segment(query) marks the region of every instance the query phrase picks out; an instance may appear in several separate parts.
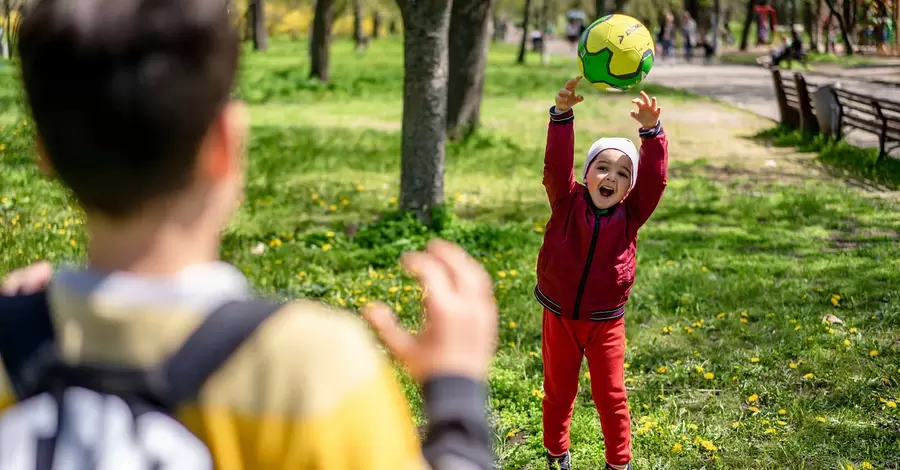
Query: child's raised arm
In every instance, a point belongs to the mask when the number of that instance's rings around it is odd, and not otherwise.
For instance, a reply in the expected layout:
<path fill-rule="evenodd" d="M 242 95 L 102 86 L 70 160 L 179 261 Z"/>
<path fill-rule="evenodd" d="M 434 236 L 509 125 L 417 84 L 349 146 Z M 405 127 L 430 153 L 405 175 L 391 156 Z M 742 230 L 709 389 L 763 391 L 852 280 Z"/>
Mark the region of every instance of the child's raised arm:
<path fill-rule="evenodd" d="M 550 118 L 545 155 L 543 182 L 546 189 L 552 208 L 556 208 L 568 196 L 574 193 L 577 185 L 574 175 L 574 114 L 571 108 L 584 100 L 583 96 L 577 95 L 575 90 L 582 77 L 577 77 L 569 80 L 556 96 L 555 105 L 550 111 Z"/>
<path fill-rule="evenodd" d="M 642 226 L 649 218 L 657 206 L 667 185 L 668 144 L 659 119 L 662 110 L 657 104 L 656 98 L 650 98 L 642 90 L 641 98 L 633 100 L 638 109 L 630 114 L 641 126 L 640 133 L 641 141 L 639 165 L 636 185 L 626 199 L 626 203 L 629 213 L 637 223 L 632 225 L 634 231 Z"/>

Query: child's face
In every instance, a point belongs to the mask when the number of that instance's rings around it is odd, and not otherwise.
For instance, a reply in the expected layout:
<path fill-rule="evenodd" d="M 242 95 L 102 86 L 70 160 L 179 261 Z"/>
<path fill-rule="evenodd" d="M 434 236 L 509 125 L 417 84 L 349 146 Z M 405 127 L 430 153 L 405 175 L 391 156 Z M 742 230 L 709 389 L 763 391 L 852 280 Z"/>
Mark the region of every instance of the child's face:
<path fill-rule="evenodd" d="M 601 209 L 607 209 L 619 203 L 625 196 L 630 188 L 633 169 L 633 164 L 630 158 L 623 152 L 612 149 L 607 149 L 600 153 L 593 161 L 587 173 L 585 184 L 589 191 L 592 200 L 595 206 Z"/>

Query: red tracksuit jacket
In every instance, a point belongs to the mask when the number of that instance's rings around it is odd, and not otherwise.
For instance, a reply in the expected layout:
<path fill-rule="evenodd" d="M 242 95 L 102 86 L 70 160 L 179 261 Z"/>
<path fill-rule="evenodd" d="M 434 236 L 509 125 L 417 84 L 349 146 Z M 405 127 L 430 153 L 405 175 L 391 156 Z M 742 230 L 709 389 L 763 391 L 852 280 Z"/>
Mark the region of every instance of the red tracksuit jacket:
<path fill-rule="evenodd" d="M 653 129 L 642 129 L 638 178 L 635 186 L 622 202 L 604 212 L 594 206 L 586 187 L 576 181 L 574 173 L 574 115 L 572 110 L 562 114 L 554 114 L 551 108 L 551 120 L 548 131 L 543 180 L 551 205 L 551 213 L 538 259 L 536 297 L 543 307 L 565 318 L 601 321 L 622 317 L 635 276 L 635 256 L 638 231 L 658 205 L 667 183 L 667 141 L 660 125 Z"/>

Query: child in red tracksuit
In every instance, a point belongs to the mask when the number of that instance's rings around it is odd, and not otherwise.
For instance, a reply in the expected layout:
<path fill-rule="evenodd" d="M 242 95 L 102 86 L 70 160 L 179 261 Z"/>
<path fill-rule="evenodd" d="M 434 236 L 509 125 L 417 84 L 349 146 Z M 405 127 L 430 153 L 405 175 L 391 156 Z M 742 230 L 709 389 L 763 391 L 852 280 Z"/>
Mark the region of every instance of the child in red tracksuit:
<path fill-rule="evenodd" d="M 538 259 L 536 297 L 544 308 L 542 343 L 544 369 L 543 430 L 550 468 L 570 469 L 569 432 L 583 356 L 587 357 L 591 378 L 592 397 L 599 414 L 606 447 L 607 469 L 628 469 L 631 461 L 631 426 L 624 382 L 625 333 L 623 316 L 635 273 L 635 256 L 638 231 L 656 208 L 666 186 L 667 160 L 667 141 L 659 122 L 660 108 L 643 91 L 631 116 L 640 123 L 641 148 L 639 153 L 630 139 L 602 138 L 591 147 L 579 183 L 574 173 L 574 116 L 572 107 L 584 99 L 575 93 L 580 77 L 569 81 L 556 97 L 556 105 L 551 111 L 545 158 L 543 182 L 549 198 L 552 211 Z"/>

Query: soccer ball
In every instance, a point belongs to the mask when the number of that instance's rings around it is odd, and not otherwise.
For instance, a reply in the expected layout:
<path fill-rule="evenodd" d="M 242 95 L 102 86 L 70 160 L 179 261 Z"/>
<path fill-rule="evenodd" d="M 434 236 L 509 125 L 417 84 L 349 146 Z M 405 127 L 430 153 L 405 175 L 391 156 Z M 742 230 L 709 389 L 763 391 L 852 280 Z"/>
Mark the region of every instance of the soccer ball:
<path fill-rule="evenodd" d="M 611 14 L 598 19 L 586 29 L 579 40 L 578 49 L 579 62 L 583 77 L 595 87 L 605 90 L 625 90 L 638 84 L 648 75 L 653 64 L 655 47 L 651 32 L 638 19 L 622 14 Z"/>

